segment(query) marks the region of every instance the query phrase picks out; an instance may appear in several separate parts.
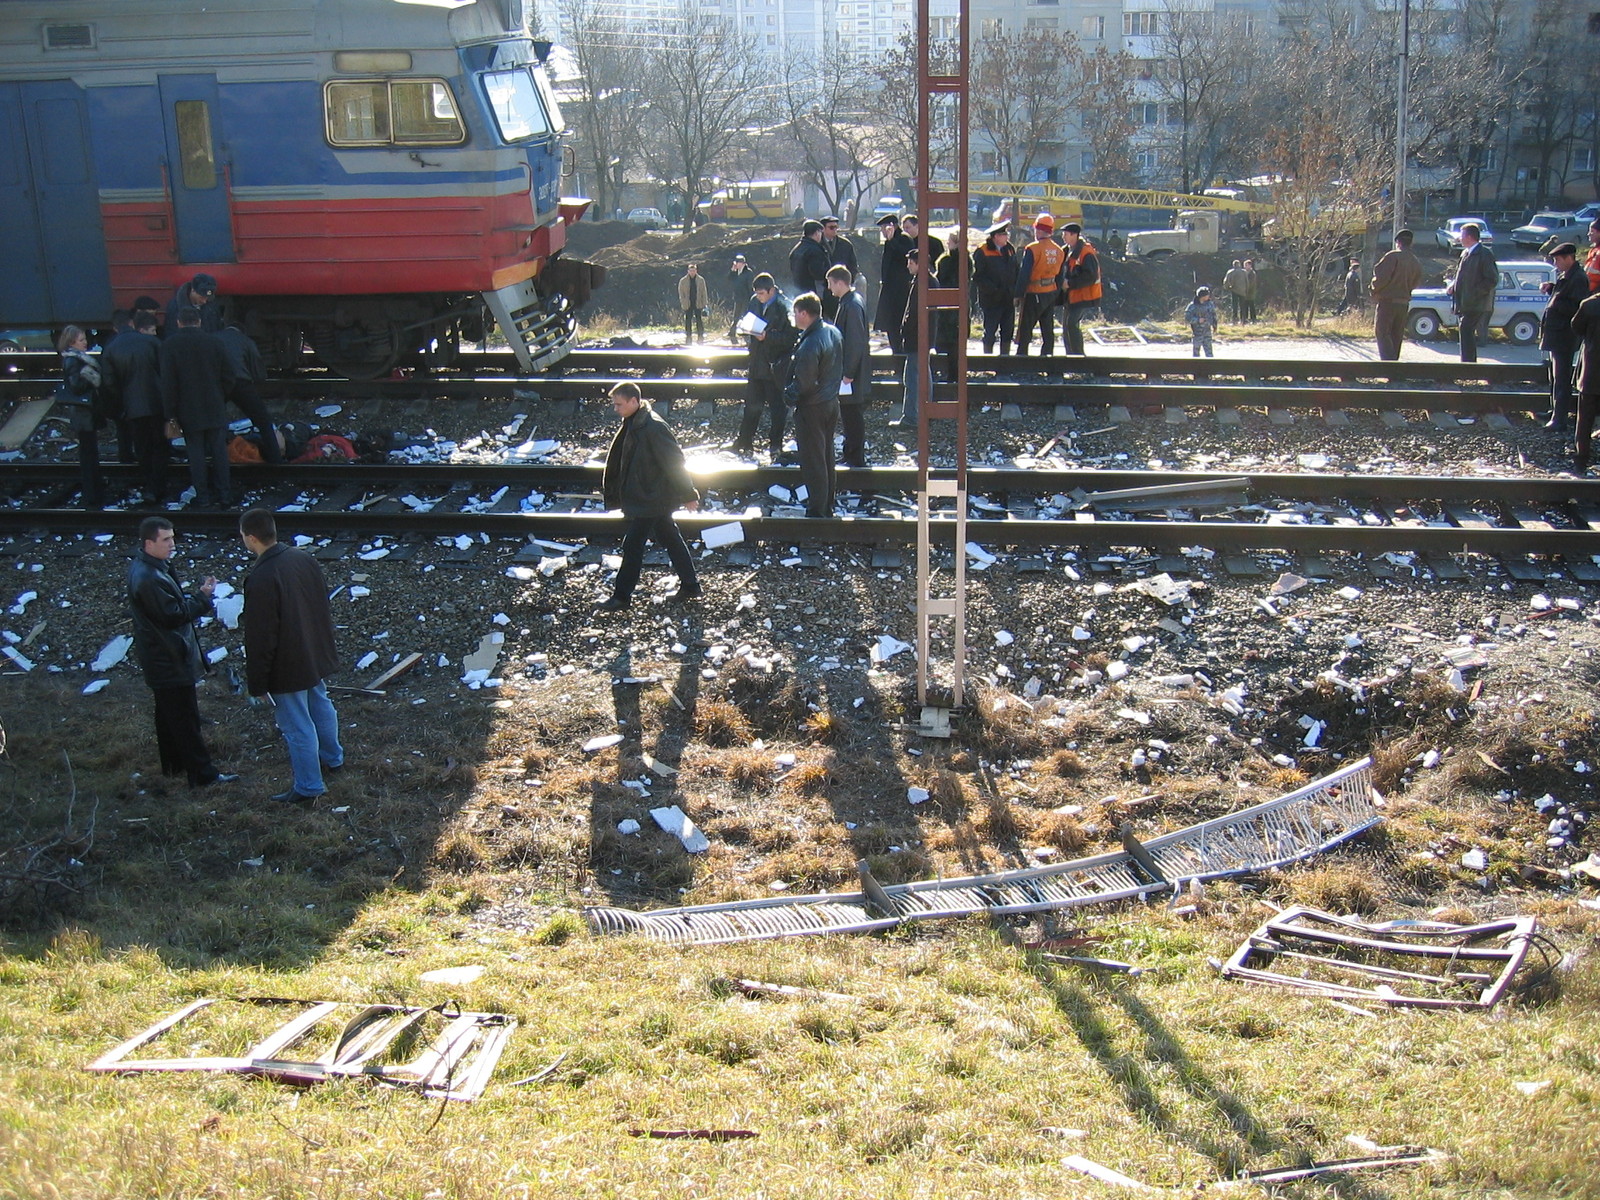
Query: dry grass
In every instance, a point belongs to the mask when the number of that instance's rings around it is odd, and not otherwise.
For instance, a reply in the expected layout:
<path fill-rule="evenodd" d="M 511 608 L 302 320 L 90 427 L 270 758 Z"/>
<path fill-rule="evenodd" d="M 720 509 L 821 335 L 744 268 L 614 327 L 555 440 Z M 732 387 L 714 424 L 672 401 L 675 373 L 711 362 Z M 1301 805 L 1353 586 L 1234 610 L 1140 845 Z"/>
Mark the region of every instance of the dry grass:
<path fill-rule="evenodd" d="M 457 722 L 422 721 L 401 706 L 357 708 L 359 745 L 331 800 L 307 812 L 263 812 L 244 798 L 128 781 L 127 763 L 145 761 L 144 724 L 92 729 L 75 697 L 21 682 L 39 702 L 15 719 L 3 772 L 14 795 L 65 795 L 61 751 L 74 751 L 80 797 L 97 796 L 114 842 L 93 857 L 91 888 L 58 930 L 15 935 L 0 949 L 0 1195 L 81 1200 L 226 1195 L 255 1200 L 437 1195 L 455 1200 L 761 1195 L 776 1200 L 1061 1194 L 1039 1175 L 1067 1151 L 1043 1124 L 1084 1129 L 1070 1149 L 1158 1185 L 1187 1188 L 1233 1169 L 1344 1155 L 1346 1134 L 1444 1147 L 1448 1163 L 1371 1178 L 1359 1188 L 1394 1199 L 1600 1196 L 1591 1165 L 1600 1157 L 1600 1062 L 1588 1029 L 1600 992 L 1597 956 L 1581 952 L 1555 996 L 1514 1000 L 1495 1016 L 1408 1013 L 1371 1020 L 1291 996 L 1219 981 L 1204 959 L 1226 956 L 1262 917 L 1257 882 L 1208 887 L 1206 912 L 1186 922 L 1159 905 L 1081 909 L 1095 952 L 1149 967 L 1137 980 L 1106 980 L 1033 961 L 980 921 L 918 925 L 891 934 L 688 948 L 590 936 L 573 909 L 581 903 L 640 905 L 855 888 L 858 857 L 886 884 L 1013 864 L 1018 847 L 1048 845 L 1073 858 L 1115 834 L 1098 797 L 1133 794 L 1099 705 L 1074 706 L 1063 730 L 1039 730 L 1032 708 L 1008 701 L 978 734 L 911 758 L 852 718 L 815 722 L 826 710 L 791 679 L 751 676 L 737 691 L 697 697 L 694 718 L 722 729 L 726 747 L 691 741 L 647 799 L 625 784 L 690 723 L 685 713 L 643 706 L 623 748 L 586 758 L 574 747 L 615 722 L 603 682 L 562 705 L 520 700 L 496 722 L 474 710 Z M 192 996 L 269 994 L 463 1005 L 513 1013 L 521 1023 L 486 1099 L 471 1106 L 440 1106 L 354 1084 L 301 1091 L 223 1076 L 102 1078 L 76 1068 Z M 1481 746 L 1521 780 L 1572 779 L 1572 760 L 1600 761 L 1587 720 L 1575 717 L 1554 736 L 1459 738 L 1443 767 L 1423 774 L 1398 759 L 1383 831 L 1271 881 L 1271 896 L 1351 913 L 1481 915 L 1488 906 L 1454 865 L 1466 844 L 1482 844 L 1508 871 L 1537 831 L 1492 795 L 1502 776 L 1471 752 Z M 1280 789 L 1270 766 L 1196 756 L 1204 770 L 1174 770 L 1135 820 L 1145 830 L 1190 822 Z M 1600 923 L 1565 897 L 1516 892 L 1568 949 L 1585 950 Z M 242 721 L 215 727 L 225 761 L 280 766 L 270 728 Z M 679 802 L 713 838 L 710 853 L 690 857 L 644 810 Z M 717 980 L 753 978 L 856 995 L 862 1002 L 744 997 Z M 758 1139 L 723 1145 L 628 1138 L 628 1129 L 753 1128 Z M 1452 725 L 1406 709 L 1387 740 L 1448 739 Z M 423 970 L 468 963 L 488 967 L 480 981 L 455 990 L 422 983 Z M 980 766 L 1038 737 L 1026 774 Z M 540 1085 L 506 1088 L 566 1054 Z M 1525 1098 L 1510 1081 L 1550 1079 L 1550 1087 Z M 928 786 L 930 803 L 907 805 L 905 784 Z M 488 913 L 522 904 L 527 915 L 484 924 Z M 787 774 L 774 770 L 781 751 L 800 758 Z"/>
<path fill-rule="evenodd" d="M 728 701 L 706 700 L 697 705 L 694 732 L 697 739 L 710 747 L 725 748 L 747 745 L 753 738 L 754 734 L 751 724 L 739 707 Z"/>

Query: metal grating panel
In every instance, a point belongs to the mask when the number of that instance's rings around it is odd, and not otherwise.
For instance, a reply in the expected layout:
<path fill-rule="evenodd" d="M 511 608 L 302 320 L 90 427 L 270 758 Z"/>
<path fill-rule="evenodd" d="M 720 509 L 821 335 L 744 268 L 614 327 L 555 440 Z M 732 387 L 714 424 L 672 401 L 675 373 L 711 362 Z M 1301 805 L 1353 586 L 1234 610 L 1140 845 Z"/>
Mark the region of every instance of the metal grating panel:
<path fill-rule="evenodd" d="M 607 907 L 587 907 L 583 913 L 595 933 L 637 933 L 660 941 L 683 944 L 714 944 L 826 933 L 866 932 L 891 928 L 901 922 L 973 915 L 1035 912 L 1136 898 L 1168 890 L 1177 880 L 1218 878 L 1273 868 L 1319 853 L 1375 825 L 1379 821 L 1371 779 L 1371 759 L 1365 759 L 1269 802 L 1150 840 L 1141 847 L 1161 872 L 1153 879 L 1130 852 L 1109 853 L 1056 865 L 971 877 L 882 886 L 864 872 L 862 892 L 785 897 L 643 912 Z"/>

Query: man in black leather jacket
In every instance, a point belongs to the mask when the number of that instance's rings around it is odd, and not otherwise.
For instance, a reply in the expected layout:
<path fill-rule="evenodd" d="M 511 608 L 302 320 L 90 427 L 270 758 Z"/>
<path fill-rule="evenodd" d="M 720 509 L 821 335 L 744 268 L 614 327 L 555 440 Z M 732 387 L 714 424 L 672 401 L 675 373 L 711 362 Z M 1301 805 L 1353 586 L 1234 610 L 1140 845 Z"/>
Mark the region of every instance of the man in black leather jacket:
<path fill-rule="evenodd" d="M 212 609 L 215 578 L 207 575 L 193 596 L 185 592 L 170 563 L 176 543 L 173 525 L 165 517 L 151 516 L 140 524 L 141 545 L 129 568 L 127 598 L 132 619 L 135 650 L 155 704 L 155 724 L 162 772 L 169 775 L 184 773 L 192 787 L 237 781 L 238 775 L 218 773 L 201 733 L 196 687 L 206 666 L 193 623 Z"/>

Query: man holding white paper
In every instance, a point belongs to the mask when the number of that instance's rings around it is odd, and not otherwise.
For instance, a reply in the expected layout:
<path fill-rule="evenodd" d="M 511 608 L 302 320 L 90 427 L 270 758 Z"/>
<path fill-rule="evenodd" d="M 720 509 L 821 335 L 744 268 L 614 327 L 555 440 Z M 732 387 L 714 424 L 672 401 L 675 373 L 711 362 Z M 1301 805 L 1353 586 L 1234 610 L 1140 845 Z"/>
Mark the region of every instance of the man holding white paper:
<path fill-rule="evenodd" d="M 786 422 L 783 391 L 791 366 L 790 356 L 799 336 L 791 321 L 789 305 L 770 273 L 760 273 L 753 281 L 753 295 L 736 328 L 746 338 L 749 356 L 744 410 L 738 437 L 729 449 L 745 458 L 754 458 L 754 438 L 764 408 L 769 415 L 769 450 L 774 461 L 781 456 Z"/>

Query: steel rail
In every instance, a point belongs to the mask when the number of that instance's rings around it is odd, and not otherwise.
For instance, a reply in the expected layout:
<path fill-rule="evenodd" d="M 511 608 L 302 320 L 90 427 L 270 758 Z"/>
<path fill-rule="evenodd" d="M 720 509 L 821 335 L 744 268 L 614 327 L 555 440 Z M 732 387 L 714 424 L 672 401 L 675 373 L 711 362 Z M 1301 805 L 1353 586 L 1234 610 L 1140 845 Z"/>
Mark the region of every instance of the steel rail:
<path fill-rule="evenodd" d="M 1344 360 L 1289 360 L 1266 358 L 1194 358 L 1122 354 L 1095 354 L 1082 358 L 974 354 L 968 356 L 969 371 L 974 374 L 1049 375 L 1068 379 L 1128 376 L 1143 378 L 1346 381 L 1395 384 L 1425 381 L 1457 386 L 1476 383 L 1498 386 L 1543 385 L 1544 365 L 1493 362 Z M 639 375 L 654 378 L 708 371 L 726 373 L 744 366 L 748 358 L 744 348 L 658 349 L 654 348 L 576 349 L 560 362 L 558 371 L 518 378 L 517 382 L 530 387 L 576 374 L 595 373 L 604 376 Z M 59 378 L 60 358 L 54 353 L 32 351 L 0 356 L 0 375 L 54 383 Z M 516 374 L 514 357 L 508 352 L 463 353 L 454 367 L 432 373 L 437 380 L 490 371 L 500 376 Z M 904 358 L 886 352 L 871 355 L 874 373 L 900 375 Z M 305 373 L 295 376 L 330 381 L 340 378 L 314 365 L 308 355 Z"/>
<path fill-rule="evenodd" d="M 1334 525 L 1226 520 L 1130 520 L 1075 513 L 1071 519 L 975 518 L 967 521 L 968 539 L 989 545 L 1024 547 L 1140 547 L 1164 552 L 1193 547 L 1283 550 L 1301 552 L 1407 552 L 1506 555 L 1557 554 L 1574 561 L 1600 554 L 1600 507 L 1575 503 L 1570 528 L 1559 528 L 1543 519 L 1552 513 L 1515 513 L 1520 504 L 1557 503 L 1556 499 L 1534 500 L 1501 486 L 1519 481 L 1452 481 L 1476 486 L 1479 504 L 1500 485 L 1504 504 L 1513 509 L 1509 526 L 1472 518 L 1458 525 L 1446 519 L 1373 525 L 1349 517 Z M 294 511 L 286 518 L 301 532 L 341 537 L 453 535 L 468 531 L 495 535 L 615 541 L 623 529 L 623 517 L 595 512 L 462 511 L 459 507 L 415 513 L 389 498 L 382 507 L 356 511 L 343 507 Z M 714 525 L 740 521 L 746 542 L 909 544 L 916 538 L 916 523 L 908 518 L 852 516 L 832 519 L 702 512 L 680 516 L 680 524 L 693 536 Z M 144 514 L 139 509 L 112 513 L 47 507 L 0 511 L 0 533 L 127 530 Z M 185 526 L 232 533 L 237 513 L 185 510 Z M 955 529 L 953 514 L 940 512 L 931 519 L 939 539 L 948 546 Z M 456 479 L 457 496 L 466 501 L 472 490 Z M 1588 485 L 1580 495 L 1593 496 L 1596 481 L 1570 481 Z M 1300 476 L 1303 486 L 1330 477 Z M 1525 481 L 1541 489 L 1562 481 Z M 392 472 L 387 477 L 409 481 L 418 477 Z M 1378 477 L 1353 477 L 1366 485 Z M 1390 484 L 1415 480 L 1391 476 Z M 1594 518 L 1593 525 L 1582 516 L 1586 508 Z"/>
<path fill-rule="evenodd" d="M 1089 494 L 1161 487 L 1202 489 L 1245 478 L 1254 502 L 1360 500 L 1414 504 L 1573 505 L 1600 511 L 1600 479 L 1591 478 L 1328 474 L 1300 472 L 1212 472 L 972 467 L 969 471 L 973 493 L 983 496 Z M 232 474 L 245 488 L 305 488 L 375 490 L 397 482 L 431 490 L 469 484 L 474 490 L 507 486 L 542 492 L 560 484 L 575 484 L 598 496 L 603 466 L 590 463 L 280 465 L 234 464 Z M 691 458 L 690 472 L 703 491 L 764 493 L 770 485 L 796 486 L 801 478 L 798 467 L 736 465 L 707 467 Z M 0 497 L 27 486 L 75 486 L 79 476 L 75 463 L 0 463 Z M 842 492 L 913 492 L 918 481 L 915 467 L 838 468 Z M 139 477 L 140 467 L 110 463 L 101 468 L 106 479 L 131 486 Z M 1170 496 L 1172 509 L 1188 508 L 1181 493 Z M 172 478 L 188 480 L 186 472 L 175 467 Z"/>
<path fill-rule="evenodd" d="M 1477 415 L 1508 412 L 1541 413 L 1550 405 L 1548 392 L 1449 388 L 1340 388 L 1306 384 L 1137 383 L 1118 381 L 972 381 L 967 382 L 969 406 L 1036 405 L 1178 409 L 1287 409 L 1417 411 Z M 302 377 L 267 381 L 259 389 L 264 400 L 295 403 L 316 401 L 499 400 L 514 406 L 553 401 L 594 401 L 598 409 L 611 385 L 623 377 L 561 378 L 531 382 L 500 377 L 447 377 L 363 382 Z M 745 381 L 739 377 L 702 377 L 638 380 L 654 402 L 669 409 L 675 402 L 743 404 Z M 48 394 L 55 381 L 0 381 L 0 399 Z M 874 380 L 875 400 L 897 405 L 904 389 L 898 380 Z M 934 398 L 943 399 L 944 385 L 935 385 Z"/>

